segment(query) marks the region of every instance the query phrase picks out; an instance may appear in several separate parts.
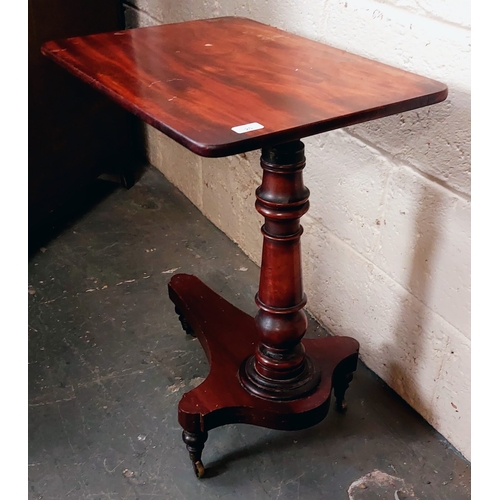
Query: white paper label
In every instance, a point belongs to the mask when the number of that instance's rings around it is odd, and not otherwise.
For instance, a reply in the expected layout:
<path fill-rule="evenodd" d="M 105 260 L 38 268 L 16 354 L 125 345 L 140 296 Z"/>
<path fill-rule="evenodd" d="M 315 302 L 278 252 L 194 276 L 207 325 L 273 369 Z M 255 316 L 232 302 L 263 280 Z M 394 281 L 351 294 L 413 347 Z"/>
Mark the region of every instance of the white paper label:
<path fill-rule="evenodd" d="M 264 126 L 256 122 L 252 122 L 254 123 L 251 123 L 234 127 L 233 126 L 231 130 L 239 134 L 247 133 L 248 132 L 261 129 L 265 127 Z"/>

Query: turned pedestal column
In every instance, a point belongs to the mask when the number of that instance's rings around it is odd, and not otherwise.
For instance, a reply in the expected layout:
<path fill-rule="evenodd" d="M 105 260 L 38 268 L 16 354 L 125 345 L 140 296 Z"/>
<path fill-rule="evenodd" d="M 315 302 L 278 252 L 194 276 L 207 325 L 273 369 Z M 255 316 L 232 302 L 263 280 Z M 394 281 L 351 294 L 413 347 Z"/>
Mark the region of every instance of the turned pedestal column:
<path fill-rule="evenodd" d="M 256 302 L 260 310 L 255 319 L 259 340 L 255 352 L 241 366 L 240 375 L 243 386 L 251 393 L 262 398 L 283 401 L 300 398 L 312 392 L 318 384 L 321 374 L 316 363 L 306 354 L 301 340 L 307 330 L 307 318 L 303 310 L 307 296 L 303 293 L 300 242 L 303 231 L 299 218 L 306 213 L 309 207 L 309 190 L 304 186 L 302 172 L 305 165 L 304 146 L 301 140 L 262 149 L 261 165 L 263 169 L 262 185 L 257 189 L 256 209 L 266 220 L 262 227 L 263 245 L 260 282 Z"/>

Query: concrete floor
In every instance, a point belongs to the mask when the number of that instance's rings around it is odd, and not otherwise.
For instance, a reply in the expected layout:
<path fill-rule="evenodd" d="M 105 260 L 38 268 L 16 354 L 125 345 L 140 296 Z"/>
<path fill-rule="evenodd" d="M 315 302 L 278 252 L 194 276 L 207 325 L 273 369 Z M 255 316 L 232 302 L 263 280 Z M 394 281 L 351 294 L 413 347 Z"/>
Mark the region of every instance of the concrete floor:
<path fill-rule="evenodd" d="M 317 427 L 297 432 L 276 431 L 244 425 L 230 425 L 211 431 L 203 456 L 208 476 L 201 480 L 195 478 L 181 436 L 176 407 L 182 393 L 199 384 L 209 367 L 197 340 L 185 335 L 167 295 L 167 282 L 176 271 L 196 274 L 217 292 L 247 312 L 255 313 L 253 298 L 258 284 L 259 269 L 154 168 L 146 168 L 137 184 L 128 191 L 109 181 L 98 180 L 84 195 L 65 210 L 65 217 L 53 220 L 54 228 L 45 241 L 32 238 L 29 270 L 29 498 L 42 500 L 67 499 L 104 500 L 207 499 L 362 500 L 405 498 L 462 500 L 470 498 L 470 466 L 449 444 L 369 370 L 361 364 L 347 394 L 349 410 L 344 416 L 333 411 Z M 307 336 L 329 334 L 312 319 Z"/>

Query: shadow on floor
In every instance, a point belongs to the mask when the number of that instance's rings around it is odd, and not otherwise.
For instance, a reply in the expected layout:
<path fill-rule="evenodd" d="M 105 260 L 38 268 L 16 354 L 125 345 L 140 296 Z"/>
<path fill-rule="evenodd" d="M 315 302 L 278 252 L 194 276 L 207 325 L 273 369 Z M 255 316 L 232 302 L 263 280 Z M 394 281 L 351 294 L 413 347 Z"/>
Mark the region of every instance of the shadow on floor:
<path fill-rule="evenodd" d="M 75 191 L 72 197 L 52 212 L 41 222 L 29 228 L 28 241 L 28 258 L 31 259 L 35 253 L 57 237 L 68 228 L 94 209 L 107 198 L 118 189 L 125 189 L 125 182 L 119 175 L 104 174 L 85 187 Z M 132 182 L 136 182 L 141 178 L 145 171 L 147 165 L 144 166 L 129 174 L 127 181 L 133 186 Z"/>

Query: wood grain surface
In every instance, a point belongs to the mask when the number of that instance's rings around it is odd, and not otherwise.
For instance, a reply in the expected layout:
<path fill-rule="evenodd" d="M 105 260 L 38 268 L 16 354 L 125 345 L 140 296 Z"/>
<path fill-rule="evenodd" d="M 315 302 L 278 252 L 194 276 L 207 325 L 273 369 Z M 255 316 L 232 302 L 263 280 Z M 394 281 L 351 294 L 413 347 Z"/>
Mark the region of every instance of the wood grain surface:
<path fill-rule="evenodd" d="M 200 156 L 220 157 L 243 152 L 297 139 L 338 128 L 433 104 L 445 100 L 448 88 L 442 83 L 395 68 L 243 18 L 227 17 L 121 31 L 47 42 L 42 48 L 43 53 L 147 122 Z M 255 122 L 262 125 L 260 129 L 243 133 L 234 132 L 232 128 Z"/>

